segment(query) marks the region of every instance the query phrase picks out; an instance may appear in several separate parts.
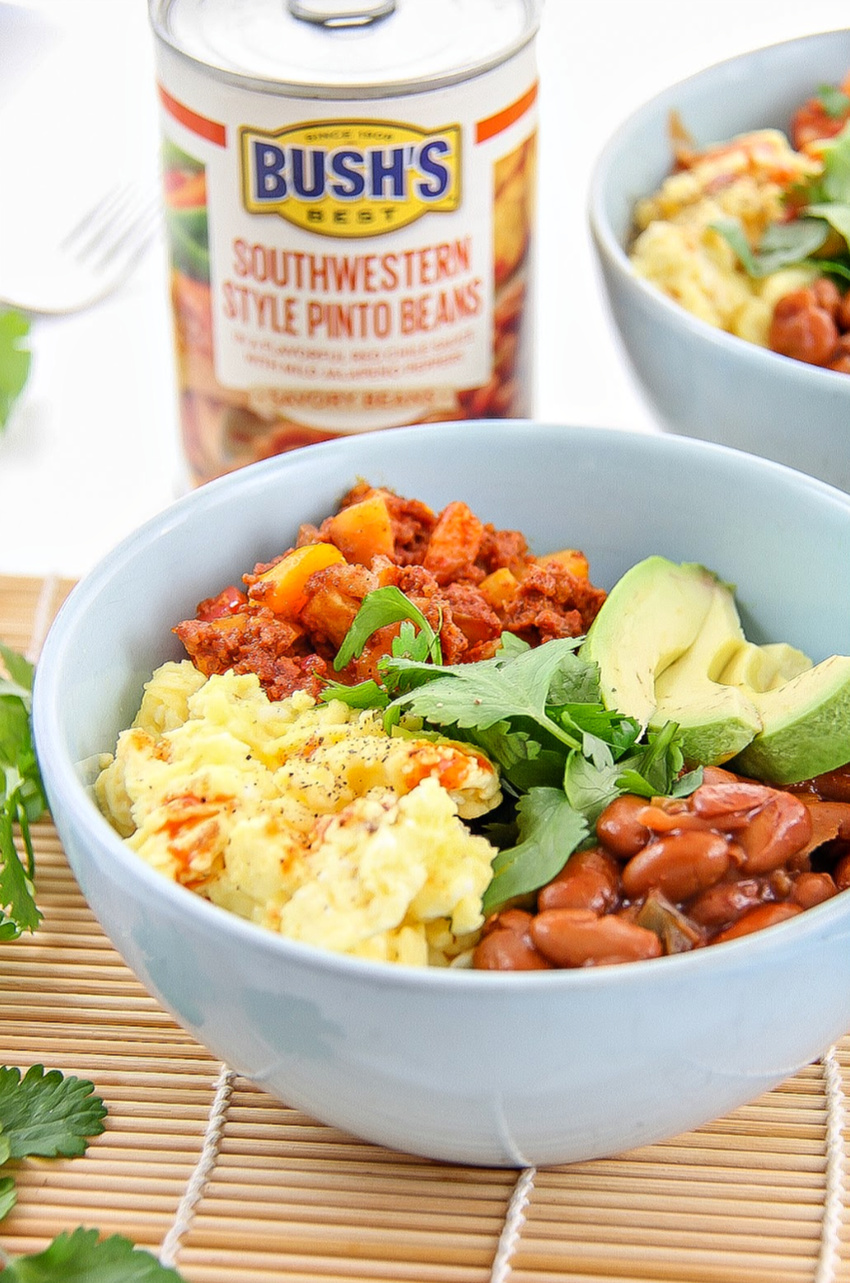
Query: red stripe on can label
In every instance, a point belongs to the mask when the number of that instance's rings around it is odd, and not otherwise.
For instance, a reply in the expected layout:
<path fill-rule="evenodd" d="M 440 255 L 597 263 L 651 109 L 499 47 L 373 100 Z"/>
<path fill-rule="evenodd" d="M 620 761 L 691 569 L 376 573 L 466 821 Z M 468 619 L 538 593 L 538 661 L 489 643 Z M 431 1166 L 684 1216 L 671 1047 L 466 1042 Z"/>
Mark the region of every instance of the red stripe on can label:
<path fill-rule="evenodd" d="M 507 107 L 489 117 L 477 122 L 475 133 L 476 143 L 481 143 L 494 137 L 508 128 L 519 120 L 535 104 L 538 93 L 538 86 L 536 82 L 527 92 Z"/>
<path fill-rule="evenodd" d="M 223 147 L 227 146 L 227 133 L 225 125 L 207 118 L 192 110 L 169 94 L 160 84 L 157 89 L 161 103 L 173 118 L 197 135 Z"/>

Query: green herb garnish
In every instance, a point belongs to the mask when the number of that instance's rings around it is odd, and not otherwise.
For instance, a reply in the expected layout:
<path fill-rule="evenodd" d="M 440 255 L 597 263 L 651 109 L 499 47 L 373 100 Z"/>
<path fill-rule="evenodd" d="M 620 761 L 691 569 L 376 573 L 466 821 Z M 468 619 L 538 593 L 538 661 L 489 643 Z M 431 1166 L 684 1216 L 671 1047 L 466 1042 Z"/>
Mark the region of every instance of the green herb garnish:
<path fill-rule="evenodd" d="M 761 279 L 784 268 L 802 265 L 826 242 L 830 229 L 821 217 L 801 217 L 786 223 L 774 223 L 767 227 L 756 250 L 751 248 L 740 221 L 734 218 L 721 219 L 712 224 L 712 228 L 728 242 L 749 276 L 754 279 Z"/>
<path fill-rule="evenodd" d="M 79 1227 L 70 1233 L 60 1233 L 44 1252 L 33 1255 L 8 1259 L 3 1271 L 4 1283 L 66 1283 L 167 1283 L 181 1278 L 177 1271 L 161 1265 L 152 1253 L 135 1247 L 127 1238 L 116 1234 L 100 1240 L 98 1230 Z"/>
<path fill-rule="evenodd" d="M 30 1157 L 73 1157 L 82 1154 L 87 1146 L 87 1138 L 101 1133 L 106 1110 L 100 1098 L 93 1095 L 93 1083 L 73 1077 L 65 1077 L 57 1070 L 46 1072 L 41 1065 L 32 1065 L 23 1077 L 17 1068 L 0 1067 L 0 1168 L 10 1161 Z M 6 1216 L 16 1202 L 14 1178 L 4 1175 L 0 1177 L 0 1217 Z"/>
<path fill-rule="evenodd" d="M 25 930 L 35 931 L 42 917 L 33 899 L 34 854 L 29 825 L 44 813 L 47 804 L 31 734 L 31 703 L 34 667 L 24 656 L 0 642 L 0 658 L 8 676 L 0 676 L 0 943 L 14 940 Z M 12 1210 L 17 1200 L 14 1177 L 3 1172 L 6 1164 L 28 1158 L 77 1157 L 86 1151 L 88 1138 L 103 1133 L 106 1108 L 91 1082 L 37 1065 L 31 1066 L 23 1076 L 17 1067 L 0 1066 L 0 1221 Z M 182 1278 L 177 1271 L 161 1266 L 152 1253 L 139 1249 L 120 1234 L 101 1239 L 97 1230 L 80 1228 L 57 1236 L 42 1253 L 11 1258 L 0 1249 L 0 1272 L 5 1283 L 124 1283 L 174 1283 Z M 16 848 L 14 830 L 19 826 L 26 857 L 23 863 Z"/>
<path fill-rule="evenodd" d="M 712 226 L 730 245 L 747 274 L 754 279 L 760 279 L 787 267 L 810 266 L 822 272 L 850 279 L 850 142 L 850 125 L 823 147 L 823 172 L 795 193 L 795 201 L 800 202 L 799 215 L 791 220 L 769 224 L 755 250 L 751 247 L 739 219 L 731 218 L 717 220 Z M 831 233 L 837 233 L 844 243 L 844 250 L 825 259 L 816 256 L 830 238 Z"/>
<path fill-rule="evenodd" d="M 850 113 L 850 97 L 837 86 L 826 84 L 819 87 L 816 97 L 824 109 L 827 115 L 834 119 L 840 119 Z"/>
<path fill-rule="evenodd" d="M 26 658 L 0 642 L 0 658 L 9 677 L 0 676 L 0 941 L 14 939 L 26 930 L 35 931 L 42 916 L 35 903 L 33 891 L 34 857 L 30 825 L 41 817 L 47 804 L 31 733 L 31 701 L 34 670 Z M 15 827 L 19 828 L 26 859 L 22 861 L 14 839 Z"/>

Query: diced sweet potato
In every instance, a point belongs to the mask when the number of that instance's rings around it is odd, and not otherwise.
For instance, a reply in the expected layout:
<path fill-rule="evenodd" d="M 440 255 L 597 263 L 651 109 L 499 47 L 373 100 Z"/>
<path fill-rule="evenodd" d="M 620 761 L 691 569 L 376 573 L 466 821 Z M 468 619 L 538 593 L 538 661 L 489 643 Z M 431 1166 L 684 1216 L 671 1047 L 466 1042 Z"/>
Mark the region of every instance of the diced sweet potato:
<path fill-rule="evenodd" d="M 296 617 L 307 600 L 306 583 L 312 574 L 344 559 L 340 549 L 329 543 L 317 543 L 303 546 L 292 551 L 266 571 L 250 586 L 250 598 L 268 607 L 275 613 L 291 617 Z"/>
<path fill-rule="evenodd" d="M 443 509 L 431 534 L 423 564 L 435 577 L 441 585 L 448 584 L 458 577 L 474 563 L 479 552 L 484 532 L 484 525 L 465 503 L 456 500 Z"/>
<path fill-rule="evenodd" d="M 392 521 L 385 501 L 380 493 L 374 492 L 364 499 L 344 508 L 324 524 L 324 534 L 344 555 L 347 561 L 370 567 L 374 558 L 379 555 L 392 558 L 394 551 L 394 537 Z"/>
<path fill-rule="evenodd" d="M 343 593 L 334 584 L 323 584 L 310 596 L 303 610 L 302 619 L 307 630 L 316 638 L 326 641 L 336 648 L 341 645 L 362 602 Z"/>
<path fill-rule="evenodd" d="M 484 578 L 478 586 L 480 591 L 488 603 L 494 610 L 499 611 L 514 598 L 518 587 L 518 580 L 511 570 L 506 567 L 502 567 Z"/>
<path fill-rule="evenodd" d="M 543 556 L 534 558 L 535 564 L 542 566 L 554 561 L 561 565 L 577 578 L 587 579 L 589 575 L 589 561 L 583 552 L 573 549 L 565 549 Z"/>

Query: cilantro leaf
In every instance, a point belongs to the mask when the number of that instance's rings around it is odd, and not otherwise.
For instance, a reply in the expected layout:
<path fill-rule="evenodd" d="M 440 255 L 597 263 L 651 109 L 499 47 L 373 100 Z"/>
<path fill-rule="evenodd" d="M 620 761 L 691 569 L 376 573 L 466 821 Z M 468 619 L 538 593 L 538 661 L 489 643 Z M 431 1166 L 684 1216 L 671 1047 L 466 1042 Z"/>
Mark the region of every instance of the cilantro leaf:
<path fill-rule="evenodd" d="M 101 1240 L 97 1230 L 81 1228 L 58 1235 L 44 1252 L 28 1256 L 12 1258 L 3 1271 L 5 1283 L 55 1283 L 103 1283 L 172 1283 L 182 1278 L 176 1270 L 161 1265 L 150 1252 L 135 1247 L 128 1239 L 116 1234 Z"/>
<path fill-rule="evenodd" d="M 850 112 L 850 98 L 839 87 L 834 85 L 824 84 L 819 87 L 816 97 L 823 107 L 827 115 L 834 119 L 840 119 Z"/>
<path fill-rule="evenodd" d="M 23 829 L 26 834 L 25 843 L 31 864 L 32 860 L 32 846 L 26 826 L 26 812 L 17 808 L 14 803 L 11 807 L 7 804 L 0 809 L 0 901 L 0 941 L 8 941 L 19 937 L 24 930 L 35 931 L 43 917 L 35 902 L 32 881 L 20 858 L 15 844 L 14 831 L 14 821 L 23 819 Z"/>
<path fill-rule="evenodd" d="M 829 226 L 819 217 L 801 217 L 785 223 L 770 224 L 765 231 L 757 249 L 751 248 L 740 222 L 734 218 L 721 219 L 712 224 L 712 228 L 726 240 L 751 278 L 760 279 L 783 268 L 803 263 L 825 243 L 829 234 Z"/>
<path fill-rule="evenodd" d="M 439 637 L 420 610 L 395 586 L 387 586 L 367 594 L 362 603 L 334 660 L 334 669 L 340 672 L 353 658 L 361 655 L 367 641 L 375 631 L 392 623 L 408 623 L 408 628 L 401 631 L 399 644 L 394 645 L 393 654 L 400 653 L 409 654 L 411 658 L 422 661 L 429 657 L 435 665 L 441 662 Z M 412 627 L 414 622 L 420 630 L 417 636 Z"/>
<path fill-rule="evenodd" d="M 834 231 L 850 246 L 850 125 L 823 147 L 823 173 L 803 184 L 799 193 L 804 200 L 798 216 L 789 220 L 769 224 L 755 250 L 750 246 L 742 225 L 737 218 L 722 218 L 711 226 L 729 243 L 747 274 L 754 279 L 760 279 L 784 268 L 808 264 L 816 266 L 820 271 L 847 277 L 850 273 L 847 263 L 823 261 L 815 257 Z"/>
<path fill-rule="evenodd" d="M 59 1070 L 45 1071 L 42 1065 L 32 1065 L 22 1078 L 18 1068 L 0 1066 L 0 1127 L 9 1144 L 10 1158 L 63 1156 L 72 1157 L 85 1153 L 88 1138 L 104 1131 L 102 1120 L 107 1112 L 102 1100 L 95 1094 L 92 1082 L 71 1076 L 65 1078 Z"/>
<path fill-rule="evenodd" d="M 31 697 L 34 669 L 31 663 L 7 645 L 0 643 L 0 658 L 9 677 L 0 676 L 0 941 L 16 938 L 25 930 L 35 931 L 41 919 L 33 894 L 34 855 L 29 826 L 43 814 L 47 804 L 31 733 Z M 27 860 L 23 864 L 15 843 L 14 831 L 16 824 L 19 828 Z"/>
<path fill-rule="evenodd" d="M 823 174 L 820 181 L 820 189 L 824 200 L 831 203 L 842 204 L 850 203 L 850 127 L 846 127 L 825 145 L 823 151 Z"/>
<path fill-rule="evenodd" d="M 0 657 L 18 694 L 23 698 L 27 699 L 31 697 L 34 678 L 34 665 L 23 656 L 7 645 L 0 641 Z M 10 684 L 0 678 L 0 691 Z"/>
<path fill-rule="evenodd" d="M 621 790 L 617 783 L 623 770 L 610 755 L 608 761 L 593 762 L 582 754 L 577 752 L 570 755 L 566 765 L 563 782 L 564 793 L 573 808 L 584 816 L 590 824 L 594 824 L 606 806 L 618 796 Z"/>
<path fill-rule="evenodd" d="M 569 857 L 589 834 L 589 826 L 584 817 L 575 811 L 562 791 L 554 788 L 533 788 L 517 802 L 517 816 L 519 843 L 498 853 L 493 862 L 494 877 L 484 893 L 482 908 L 486 914 L 509 900 L 535 890 L 549 881 L 561 870 Z"/>
<path fill-rule="evenodd" d="M 807 215 L 820 218 L 842 237 L 846 243 L 850 245 L 850 203 L 821 203 L 807 206 L 805 211 Z"/>
<path fill-rule="evenodd" d="M 10 1212 L 17 1202 L 17 1194 L 13 1178 L 9 1177 L 0 1177 L 0 1220 L 4 1218 Z"/>
<path fill-rule="evenodd" d="M 22 342 L 29 335 L 30 323 L 26 316 L 15 310 L 0 311 L 0 432 L 5 427 L 14 405 L 27 382 L 31 364 L 31 354 Z"/>
<path fill-rule="evenodd" d="M 434 678 L 424 685 L 395 698 L 394 705 L 438 725 L 486 729 L 509 719 L 524 718 L 541 728 L 547 735 L 571 746 L 571 737 L 545 713 L 550 689 L 565 663 L 575 659 L 574 652 L 579 643 L 578 639 L 555 639 L 542 646 L 525 651 L 508 660 L 496 658 L 473 664 L 450 666 L 434 671 Z"/>
<path fill-rule="evenodd" d="M 321 702 L 337 700 L 357 709 L 386 708 L 389 698 L 387 692 L 372 679 L 367 680 L 350 686 L 343 683 L 327 680 L 323 686 L 320 695 Z"/>
<path fill-rule="evenodd" d="M 684 760 L 677 737 L 678 725 L 672 721 L 655 730 L 651 729 L 647 732 L 646 743 L 638 746 L 630 757 L 620 762 L 622 773 L 639 777 L 644 787 L 628 789 L 647 797 L 670 795 L 671 790 L 684 764 Z M 700 773 L 692 773 L 694 778 L 701 777 Z"/>

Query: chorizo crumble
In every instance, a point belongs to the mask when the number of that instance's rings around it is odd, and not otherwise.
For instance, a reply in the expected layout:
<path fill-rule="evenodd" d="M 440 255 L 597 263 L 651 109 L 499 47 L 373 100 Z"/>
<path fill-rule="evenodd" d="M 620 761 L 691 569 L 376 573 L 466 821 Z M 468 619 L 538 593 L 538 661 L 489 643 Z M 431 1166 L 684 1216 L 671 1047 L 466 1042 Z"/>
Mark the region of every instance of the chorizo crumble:
<path fill-rule="evenodd" d="M 451 502 L 439 514 L 420 501 L 360 482 L 343 497 L 338 512 L 317 526 L 302 525 L 294 547 L 243 576 L 243 587 L 230 585 L 198 605 L 196 617 L 179 623 L 174 630 L 196 667 L 205 675 L 255 672 L 270 699 L 282 699 L 300 688 L 317 697 L 327 676 L 350 685 L 375 676 L 377 659 L 388 651 L 395 625 L 377 631 L 363 653 L 336 674 L 332 662 L 365 596 L 380 587 L 395 586 L 415 604 L 438 634 L 445 664 L 472 662 L 493 656 L 502 631 L 512 632 L 532 645 L 585 634 L 607 595 L 589 581 L 587 559 L 577 550 L 561 551 L 549 557 L 533 557 L 521 532 L 499 529 L 480 520 L 463 502 Z M 310 573 L 299 592 L 281 592 L 273 571 L 297 549 L 329 546 L 343 554 Z"/>

